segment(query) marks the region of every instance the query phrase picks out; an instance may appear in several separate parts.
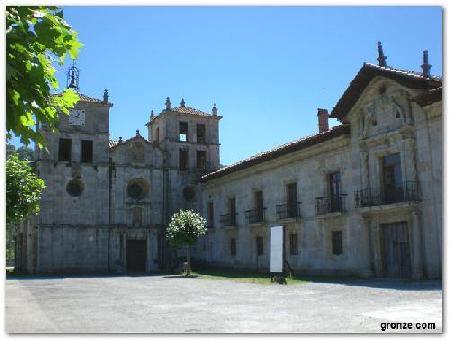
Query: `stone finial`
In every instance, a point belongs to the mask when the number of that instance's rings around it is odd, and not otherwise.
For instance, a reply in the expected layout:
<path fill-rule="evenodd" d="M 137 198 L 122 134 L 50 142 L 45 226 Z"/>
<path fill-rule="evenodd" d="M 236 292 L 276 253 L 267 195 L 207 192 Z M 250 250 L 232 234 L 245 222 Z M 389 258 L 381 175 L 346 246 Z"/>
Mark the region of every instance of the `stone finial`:
<path fill-rule="evenodd" d="M 387 66 L 386 62 L 387 56 L 384 55 L 383 48 L 381 43 L 379 40 L 378 45 L 378 56 L 377 61 L 378 59 L 378 65 L 382 67 L 386 67 Z"/>
<path fill-rule="evenodd" d="M 215 116 L 217 116 L 218 110 L 215 103 L 214 104 L 212 110 L 212 114 Z"/>
<path fill-rule="evenodd" d="M 327 109 L 317 108 L 318 112 L 317 115 L 318 117 L 319 133 L 325 132 L 329 130 L 329 125 L 328 121 L 329 117 L 328 111 Z"/>
<path fill-rule="evenodd" d="M 154 117 L 154 112 L 155 111 L 151 110 L 150 119 L 151 121 Z"/>
<path fill-rule="evenodd" d="M 165 104 L 166 108 L 166 110 L 171 110 L 171 102 L 169 97 L 167 97 L 166 100 Z"/>
<path fill-rule="evenodd" d="M 139 136 L 140 134 L 140 133 L 139 129 L 136 129 L 136 136 Z"/>
<path fill-rule="evenodd" d="M 109 97 L 108 89 L 106 89 L 104 90 L 103 99 L 103 103 L 106 104 L 108 103 Z"/>
<path fill-rule="evenodd" d="M 180 103 L 180 107 L 185 107 L 185 102 L 183 97 Z"/>
<path fill-rule="evenodd" d="M 119 143 L 120 143 L 124 142 L 122 141 L 122 137 L 120 135 L 119 139 Z"/>
<path fill-rule="evenodd" d="M 423 53 L 423 63 L 421 66 L 422 70 L 422 75 L 425 77 L 430 77 L 430 70 L 432 66 L 428 62 L 428 50 L 424 50 Z"/>

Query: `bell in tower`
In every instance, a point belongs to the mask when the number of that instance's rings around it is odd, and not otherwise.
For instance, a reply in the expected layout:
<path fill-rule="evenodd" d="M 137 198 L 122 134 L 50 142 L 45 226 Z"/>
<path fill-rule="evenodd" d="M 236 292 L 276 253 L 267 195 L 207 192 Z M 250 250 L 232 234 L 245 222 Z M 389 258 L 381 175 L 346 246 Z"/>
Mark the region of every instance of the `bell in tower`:
<path fill-rule="evenodd" d="M 75 65 L 75 60 L 73 60 L 73 64 L 72 65 L 69 69 L 67 73 L 67 88 L 74 89 L 75 91 L 79 91 L 79 75 L 80 71 Z"/>

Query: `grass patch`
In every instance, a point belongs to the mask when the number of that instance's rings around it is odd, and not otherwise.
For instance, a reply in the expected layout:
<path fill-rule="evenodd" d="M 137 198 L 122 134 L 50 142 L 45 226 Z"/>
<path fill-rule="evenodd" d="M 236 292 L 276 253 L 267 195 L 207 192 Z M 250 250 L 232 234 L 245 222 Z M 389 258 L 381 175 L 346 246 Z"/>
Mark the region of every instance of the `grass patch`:
<path fill-rule="evenodd" d="M 211 269 L 200 269 L 202 270 L 193 271 L 192 274 L 198 275 L 200 278 L 216 280 L 230 280 L 236 282 L 249 283 L 262 284 L 267 285 L 272 284 L 268 273 L 260 273 L 239 271 L 235 270 Z M 300 278 L 290 278 L 286 278 L 287 284 L 302 284 L 310 282 Z"/>

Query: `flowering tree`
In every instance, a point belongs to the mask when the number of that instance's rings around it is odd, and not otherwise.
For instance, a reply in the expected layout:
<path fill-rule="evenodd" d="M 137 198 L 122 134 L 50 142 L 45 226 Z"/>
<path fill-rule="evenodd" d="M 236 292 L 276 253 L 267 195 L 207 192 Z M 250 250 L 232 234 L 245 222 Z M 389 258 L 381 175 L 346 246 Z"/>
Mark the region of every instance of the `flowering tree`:
<path fill-rule="evenodd" d="M 190 248 L 197 240 L 199 236 L 206 234 L 206 220 L 199 214 L 191 210 L 181 210 L 172 216 L 170 223 L 166 231 L 166 236 L 170 243 L 175 246 L 187 246 L 187 271 L 186 276 L 190 276 L 191 272 L 190 259 Z"/>

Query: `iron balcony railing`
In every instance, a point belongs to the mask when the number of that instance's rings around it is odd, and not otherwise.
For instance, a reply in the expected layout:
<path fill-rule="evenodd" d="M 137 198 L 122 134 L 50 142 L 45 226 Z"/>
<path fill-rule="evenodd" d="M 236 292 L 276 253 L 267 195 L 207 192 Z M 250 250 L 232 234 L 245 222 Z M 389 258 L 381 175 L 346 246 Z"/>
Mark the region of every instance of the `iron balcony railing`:
<path fill-rule="evenodd" d="M 266 208 L 261 208 L 263 209 L 254 209 L 245 211 L 245 217 L 248 225 L 249 224 L 253 224 L 260 223 L 265 221 L 265 212 Z"/>
<path fill-rule="evenodd" d="M 345 212 L 346 210 L 345 202 L 346 194 L 342 194 L 338 196 L 337 195 L 333 195 L 325 197 L 316 197 L 316 215 L 321 215 L 330 213 Z"/>
<path fill-rule="evenodd" d="M 300 217 L 300 202 L 289 202 L 285 203 L 276 205 L 276 206 L 277 219 L 298 218 Z"/>
<path fill-rule="evenodd" d="M 387 187 L 383 189 L 366 188 L 366 189 L 355 191 L 355 203 L 356 207 L 366 207 L 383 205 L 402 202 L 408 202 L 421 201 L 421 194 L 419 190 L 418 182 L 412 181 L 407 181 L 399 186 Z"/>
<path fill-rule="evenodd" d="M 226 214 L 220 215 L 220 222 L 222 226 L 236 226 L 236 217 L 237 213 L 232 214 L 230 213 Z"/>

